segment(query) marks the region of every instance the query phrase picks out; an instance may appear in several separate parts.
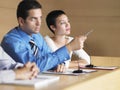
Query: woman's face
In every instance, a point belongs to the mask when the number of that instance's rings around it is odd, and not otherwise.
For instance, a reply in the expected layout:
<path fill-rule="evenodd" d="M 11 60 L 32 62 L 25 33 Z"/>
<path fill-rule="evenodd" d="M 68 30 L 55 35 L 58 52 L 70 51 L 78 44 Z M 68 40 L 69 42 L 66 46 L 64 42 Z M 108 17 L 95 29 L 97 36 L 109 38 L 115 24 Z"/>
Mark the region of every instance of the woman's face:
<path fill-rule="evenodd" d="M 67 16 L 68 15 L 63 14 L 61 15 L 57 18 L 56 19 L 56 26 L 54 26 L 54 29 L 55 35 L 69 35 L 70 34 L 70 30 L 71 28 L 69 20 Z"/>

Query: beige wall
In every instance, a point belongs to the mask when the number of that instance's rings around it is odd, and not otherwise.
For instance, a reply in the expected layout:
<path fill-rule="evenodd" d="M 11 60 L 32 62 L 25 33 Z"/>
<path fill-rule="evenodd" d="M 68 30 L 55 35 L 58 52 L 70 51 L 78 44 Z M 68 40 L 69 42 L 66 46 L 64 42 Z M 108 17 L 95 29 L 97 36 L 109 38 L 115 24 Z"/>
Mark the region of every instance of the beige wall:
<path fill-rule="evenodd" d="M 71 37 L 72 36 L 82 34 L 92 29 L 94 29 L 94 32 L 89 35 L 87 40 L 85 43 L 85 48 L 87 52 L 91 55 L 106 56 L 120 56 L 120 33 L 120 0 L 39 0 L 43 7 L 43 20 L 41 30 L 40 32 L 44 35 L 48 34 L 52 34 L 51 33 L 46 26 L 45 21 L 45 17 L 48 12 L 54 9 L 61 9 L 65 11 L 69 17 L 72 27 Z M 11 0 L 5 1 L 1 0 L 0 3 L 0 12 L 1 10 L 0 17 L 0 40 L 2 39 L 3 35 L 9 31 L 9 29 L 13 28 L 17 23 L 15 14 L 16 7 L 18 3 L 21 0 Z"/>
<path fill-rule="evenodd" d="M 9 31 L 9 29 L 10 29 L 17 25 L 16 14 L 16 10 L 17 4 L 18 4 L 20 0 L 10 0 L 6 1 L 4 0 L 0 0 L 0 41 L 1 41 L 3 36 L 5 36 L 3 35 Z"/>

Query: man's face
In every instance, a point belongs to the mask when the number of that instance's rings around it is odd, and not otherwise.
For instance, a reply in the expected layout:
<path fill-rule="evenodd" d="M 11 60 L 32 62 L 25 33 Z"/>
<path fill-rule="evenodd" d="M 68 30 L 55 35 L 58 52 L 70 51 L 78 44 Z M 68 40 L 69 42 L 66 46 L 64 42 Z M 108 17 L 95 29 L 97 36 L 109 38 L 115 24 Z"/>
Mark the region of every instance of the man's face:
<path fill-rule="evenodd" d="M 42 13 L 41 9 L 32 9 L 28 11 L 28 17 L 24 20 L 23 21 L 21 26 L 20 26 L 23 30 L 24 31 L 30 35 L 34 34 L 39 33 L 41 24 Z"/>

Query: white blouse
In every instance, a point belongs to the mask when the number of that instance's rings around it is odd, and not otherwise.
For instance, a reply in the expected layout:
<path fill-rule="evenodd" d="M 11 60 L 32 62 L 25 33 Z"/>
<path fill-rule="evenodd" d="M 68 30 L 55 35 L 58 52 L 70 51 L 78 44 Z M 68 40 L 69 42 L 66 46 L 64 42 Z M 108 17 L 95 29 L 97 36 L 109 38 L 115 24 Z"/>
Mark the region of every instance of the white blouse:
<path fill-rule="evenodd" d="M 73 54 L 77 55 L 79 59 L 82 59 L 87 61 L 89 65 L 90 63 L 90 56 L 82 49 L 78 50 L 76 50 L 70 53 L 70 57 L 72 57 L 72 53 Z M 51 49 L 53 52 L 57 50 L 58 48 L 55 44 L 53 40 L 48 36 L 45 36 L 44 38 L 48 45 Z M 73 39 L 73 37 L 66 36 L 68 37 L 65 38 L 68 38 L 68 43 L 72 41 Z M 69 61 L 71 61 L 71 59 L 66 61 L 65 62 L 66 67 L 69 67 Z"/>

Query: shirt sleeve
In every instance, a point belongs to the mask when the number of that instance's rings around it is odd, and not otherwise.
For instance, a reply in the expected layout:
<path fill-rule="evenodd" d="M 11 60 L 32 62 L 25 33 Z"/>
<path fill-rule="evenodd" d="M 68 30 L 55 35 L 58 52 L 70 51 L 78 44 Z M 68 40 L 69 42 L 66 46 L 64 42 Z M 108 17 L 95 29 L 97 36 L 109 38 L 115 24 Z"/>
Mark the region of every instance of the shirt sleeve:
<path fill-rule="evenodd" d="M 50 53 L 47 54 L 41 57 L 38 58 L 40 59 L 36 59 L 36 61 L 39 68 L 40 66 L 40 71 L 45 71 L 57 66 L 58 64 L 62 63 L 67 60 L 70 59 L 69 53 L 66 47 L 64 47 L 66 46 L 62 47 L 54 52 Z"/>
<path fill-rule="evenodd" d="M 38 57 L 35 57 L 32 53 L 31 48 L 29 44 L 30 43 L 25 42 L 24 39 L 21 39 L 22 37 L 17 38 L 19 37 L 8 36 L 4 38 L 2 42 L 2 46 L 7 53 L 17 62 L 24 63 L 24 64 L 28 62 L 28 61 L 35 62 L 39 68 L 41 72 L 44 71 L 45 71 L 57 66 L 59 64 L 69 59 L 70 59 L 69 53 L 66 47 L 67 46 L 64 46 L 54 52 L 51 52 L 51 50 L 46 43 L 42 36 L 39 35 L 34 38 L 36 38 L 35 41 L 36 41 L 38 46 L 39 46 L 39 52 Z"/>
<path fill-rule="evenodd" d="M 77 50 L 72 53 L 78 56 L 78 58 L 79 58 L 87 61 L 89 65 L 90 63 L 90 56 L 82 49 L 78 50 Z"/>
<path fill-rule="evenodd" d="M 55 44 L 53 40 L 48 36 L 48 35 L 44 37 L 45 40 L 47 44 L 50 48 L 52 52 L 56 51 L 58 48 Z M 67 69 L 69 66 L 69 62 L 70 64 L 71 59 L 70 59 L 66 61 L 64 61 L 64 63 Z M 71 56 L 71 55 L 70 54 L 70 56 Z"/>
<path fill-rule="evenodd" d="M 16 76 L 14 71 L 12 70 L 1 70 L 0 73 L 0 83 L 4 83 L 6 81 L 15 80 L 15 76 Z"/>
<path fill-rule="evenodd" d="M 41 62 L 37 64 L 40 64 L 38 66 L 42 68 L 39 70 L 43 71 L 48 70 L 55 67 L 59 64 L 64 62 L 65 61 L 69 60 L 70 58 L 70 56 L 67 48 L 65 47 L 67 46 L 64 46 L 58 49 L 53 52 L 53 50 L 52 52 L 49 46 L 48 46 L 46 42 L 43 38 L 42 36 L 40 42 L 41 40 L 42 44 L 41 46 L 43 46 L 40 51 L 42 52 L 40 52 L 42 56 L 41 55 L 39 59 L 37 59 Z"/>

